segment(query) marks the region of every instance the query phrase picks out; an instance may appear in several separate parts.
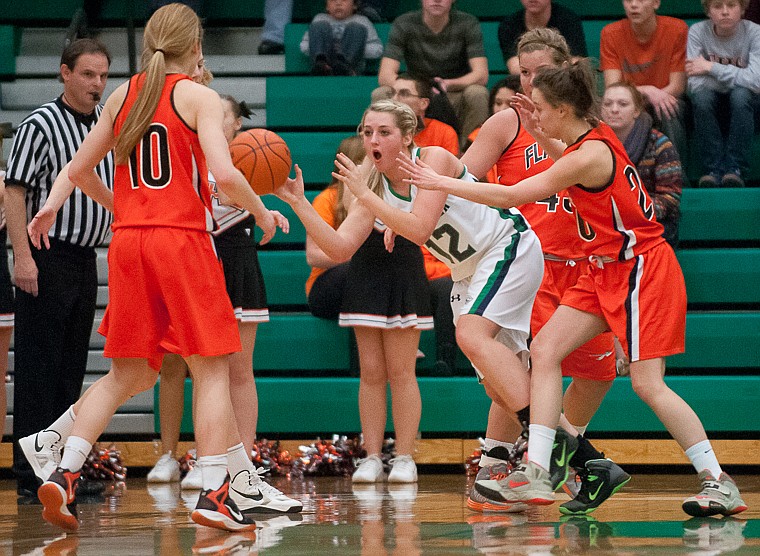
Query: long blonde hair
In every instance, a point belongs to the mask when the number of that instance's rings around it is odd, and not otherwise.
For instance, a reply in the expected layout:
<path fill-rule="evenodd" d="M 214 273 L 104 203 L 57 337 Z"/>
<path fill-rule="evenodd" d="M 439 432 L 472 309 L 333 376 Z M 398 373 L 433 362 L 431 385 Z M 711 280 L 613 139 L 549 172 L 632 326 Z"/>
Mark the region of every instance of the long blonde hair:
<path fill-rule="evenodd" d="M 367 114 L 371 112 L 388 113 L 392 114 L 396 125 L 400 130 L 402 136 L 410 135 L 413 137 L 417 129 L 417 118 L 413 110 L 406 104 L 390 99 L 384 99 L 372 103 L 364 112 L 358 131 L 361 134 Z M 373 165 L 368 178 L 368 188 L 382 198 L 384 189 L 381 175 L 377 168 Z M 415 147 L 413 140 L 409 148 Z"/>
<path fill-rule="evenodd" d="M 181 59 L 189 54 L 195 46 L 201 42 L 203 32 L 200 19 L 192 9 L 183 4 L 175 3 L 160 7 L 151 17 L 146 25 L 144 33 L 144 44 L 142 56 L 142 70 L 145 74 L 145 80 L 136 100 L 129 113 L 117 139 L 115 155 L 117 163 L 124 163 L 133 149 L 146 133 L 157 108 L 166 78 L 166 59 Z"/>

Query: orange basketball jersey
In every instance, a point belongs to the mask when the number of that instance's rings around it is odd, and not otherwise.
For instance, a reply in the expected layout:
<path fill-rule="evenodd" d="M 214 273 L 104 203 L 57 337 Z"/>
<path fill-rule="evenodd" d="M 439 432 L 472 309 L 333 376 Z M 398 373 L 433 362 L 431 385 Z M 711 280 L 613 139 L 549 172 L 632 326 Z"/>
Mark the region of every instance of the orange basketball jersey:
<path fill-rule="evenodd" d="M 116 165 L 114 185 L 114 230 L 123 227 L 160 226 L 206 231 L 214 230 L 214 222 L 212 217 L 207 165 L 200 146 L 196 130 L 191 129 L 176 112 L 173 105 L 173 94 L 176 84 L 188 76 L 180 74 L 168 74 L 157 108 L 147 132 L 131 153 L 127 164 Z M 144 82 L 145 73 L 131 77 L 126 98 L 114 122 L 114 134 L 118 136 Z"/>
<path fill-rule="evenodd" d="M 548 198 L 518 207 L 540 239 L 543 252 L 565 259 L 576 259 L 584 256 L 581 240 L 578 236 L 575 211 L 565 190 Z M 514 140 L 505 150 L 496 165 L 499 183 L 506 185 L 513 185 L 526 178 L 542 172 L 551 166 L 553 162 L 536 141 L 523 127 L 518 116 L 518 131 Z"/>
<path fill-rule="evenodd" d="M 654 205 L 639 177 L 622 144 L 609 126 L 602 122 L 566 149 L 565 154 L 575 151 L 586 141 L 601 141 L 607 145 L 613 156 L 613 167 L 612 176 L 608 184 L 600 190 L 590 190 L 578 184 L 568 189 L 569 194 L 584 223 L 581 233 L 586 254 L 611 258 L 620 261 L 629 260 L 663 242 L 663 226 L 656 221 Z"/>

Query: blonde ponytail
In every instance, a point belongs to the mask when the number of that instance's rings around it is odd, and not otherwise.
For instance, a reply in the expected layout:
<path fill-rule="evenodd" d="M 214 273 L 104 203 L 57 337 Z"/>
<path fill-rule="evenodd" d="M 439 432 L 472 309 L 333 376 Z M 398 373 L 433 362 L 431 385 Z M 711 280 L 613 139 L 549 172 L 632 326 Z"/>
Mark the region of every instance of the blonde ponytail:
<path fill-rule="evenodd" d="M 202 29 L 200 20 L 193 10 L 184 4 L 174 3 L 162 7 L 155 12 L 146 25 L 144 35 L 144 47 L 141 59 L 145 76 L 145 80 L 118 136 L 115 148 L 115 156 L 117 164 L 124 164 L 132 151 L 145 134 L 153 118 L 162 93 L 166 78 L 166 59 L 180 60 L 189 55 L 195 46 L 200 44 L 202 37 Z"/>

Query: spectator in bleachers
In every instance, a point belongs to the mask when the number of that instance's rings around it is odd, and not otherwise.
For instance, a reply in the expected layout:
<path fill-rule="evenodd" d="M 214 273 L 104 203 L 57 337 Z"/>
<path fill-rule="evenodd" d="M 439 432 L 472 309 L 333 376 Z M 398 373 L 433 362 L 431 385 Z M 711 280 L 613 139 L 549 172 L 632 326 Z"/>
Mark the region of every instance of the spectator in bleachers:
<path fill-rule="evenodd" d="M 72 406 L 80 396 L 86 369 L 96 305 L 98 281 L 95 247 L 105 242 L 110 235 L 111 214 L 77 189 L 66 199 L 57 224 L 49 233 L 50 249 L 31 249 L 26 228 L 29 219 L 47 199 L 53 182 L 98 120 L 102 110 L 100 103 L 106 84 L 111 58 L 106 46 L 92 39 L 81 39 L 70 43 L 63 51 L 59 68 L 64 90 L 61 96 L 37 109 L 20 124 L 8 160 L 5 199 L 8 232 L 14 251 L 13 275 L 16 286 L 16 315 L 14 397 L 14 440 L 25 443 L 35 453 L 42 450 L 60 450 L 59 435 L 47 431 L 34 435 L 69 409 L 71 421 L 59 425 L 70 430 L 74 418 Z M 14 467 L 19 495 L 35 496 L 38 486 L 37 479 L 17 443 L 14 447 Z M 101 179 L 111 187 L 113 178 L 113 157 L 109 153 L 96 169 Z"/>
<path fill-rule="evenodd" d="M 401 62 L 405 61 L 408 73 L 432 80 L 451 103 L 461 124 L 460 135 L 460 145 L 464 144 L 470 133 L 488 117 L 488 65 L 479 21 L 474 16 L 452 8 L 453 0 L 421 0 L 422 9 L 400 15 L 393 22 L 380 66 L 378 80 L 380 87 L 373 92 L 372 100 L 390 97 L 393 84 L 398 76 Z"/>
<path fill-rule="evenodd" d="M 306 240 L 306 259 L 312 269 L 305 286 L 310 311 L 314 316 L 337 321 L 339 317 L 349 262 L 338 263 L 326 255 L 308 234 Z M 349 203 L 353 196 L 349 192 L 344 197 L 344 185 L 334 178 L 329 186 L 315 197 L 312 204 L 324 221 L 337 230 L 347 216 Z M 342 140 L 336 153 L 343 153 L 359 165 L 366 156 L 361 138 L 355 135 Z"/>
<path fill-rule="evenodd" d="M 686 90 L 685 57 L 688 28 L 685 22 L 679 19 L 657 15 L 656 11 L 660 4 L 660 0 L 623 0 L 626 18 L 606 26 L 602 29 L 600 48 L 600 69 L 603 70 L 605 87 L 621 81 L 631 82 L 639 89 L 654 113 L 656 127 L 671 139 L 683 161 L 688 153 L 685 129 L 685 118 L 686 104 L 683 98 Z"/>
<path fill-rule="evenodd" d="M 286 25 L 291 22 L 293 5 L 293 0 L 265 0 L 264 7 L 264 23 L 261 40 L 258 49 L 258 54 L 263 55 L 276 55 L 284 53 L 284 35 Z"/>
<path fill-rule="evenodd" d="M 326 13 L 318 13 L 312 21 L 300 44 L 301 51 L 310 57 L 312 64 L 312 73 L 316 75 L 356 75 L 364 72 L 365 60 L 381 58 L 383 47 L 375 28 L 371 21 L 365 16 L 357 13 L 357 0 L 326 0 Z"/>
<path fill-rule="evenodd" d="M 437 145 L 444 148 L 456 156 L 459 154 L 459 144 L 457 132 L 453 127 L 436 119 L 425 116 L 433 95 L 431 84 L 428 80 L 416 77 L 406 73 L 401 73 L 392 86 L 392 98 L 411 107 L 418 119 L 418 130 L 414 138 L 415 144 L 421 147 Z"/>
<path fill-rule="evenodd" d="M 517 43 L 519 38 L 524 32 L 539 27 L 555 28 L 562 34 L 567 42 L 573 56 L 587 57 L 587 50 L 585 37 L 580 17 L 570 9 L 558 3 L 547 0 L 520 0 L 524 8 L 509 15 L 498 25 L 498 39 L 506 67 L 511 74 L 519 75 L 519 64 L 517 54 Z"/>
<path fill-rule="evenodd" d="M 602 118 L 613 130 L 623 144 L 630 159 L 635 164 L 640 178 L 654 204 L 656 218 L 664 227 L 663 237 L 675 248 L 678 240 L 678 228 L 680 220 L 680 201 L 683 182 L 683 174 L 679 156 L 668 137 L 652 127 L 652 118 L 646 111 L 643 97 L 636 87 L 628 83 L 623 82 L 610 85 L 606 90 L 602 102 Z"/>
<path fill-rule="evenodd" d="M 694 123 L 699 153 L 705 172 L 699 180 L 699 187 L 744 187 L 744 177 L 749 169 L 755 118 L 760 112 L 760 25 L 742 19 L 749 0 L 701 0 L 709 19 L 694 24 L 689 31 L 686 68 L 688 87 L 694 110 Z"/>

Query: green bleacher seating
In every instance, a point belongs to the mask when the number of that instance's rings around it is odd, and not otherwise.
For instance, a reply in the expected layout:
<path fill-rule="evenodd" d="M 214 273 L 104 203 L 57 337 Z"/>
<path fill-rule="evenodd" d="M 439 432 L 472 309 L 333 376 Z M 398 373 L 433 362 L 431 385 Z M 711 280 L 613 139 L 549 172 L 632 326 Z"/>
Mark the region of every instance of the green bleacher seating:
<path fill-rule="evenodd" d="M 369 104 L 372 90 L 377 87 L 377 76 L 339 77 L 318 77 L 278 76 L 267 78 L 266 85 L 267 113 L 267 127 L 271 129 L 289 128 L 294 129 L 303 129 L 310 128 L 355 130 L 365 109 Z"/>
<path fill-rule="evenodd" d="M 681 242 L 744 242 L 749 241 L 760 242 L 760 188 L 723 188 L 707 189 L 685 188 L 682 193 L 681 206 L 682 217 L 679 230 Z M 740 260 L 735 263 L 741 264 Z"/>
<path fill-rule="evenodd" d="M 677 255 L 685 277 L 689 303 L 694 304 L 712 303 L 753 304 L 760 305 L 760 294 L 757 288 L 760 283 L 760 249 L 743 249 L 706 249 L 680 250 Z"/>
<path fill-rule="evenodd" d="M 257 379 L 259 406 L 258 434 L 301 435 L 355 433 L 360 430 L 358 406 L 358 378 L 303 378 L 263 377 Z M 708 432 L 743 432 L 756 433 L 760 428 L 760 416 L 755 408 L 760 393 L 760 376 L 699 377 L 666 377 L 667 384 L 681 395 L 697 412 Z M 472 377 L 424 378 L 418 378 L 422 400 L 420 431 L 424 434 L 480 434 L 485 426 L 490 402 L 480 384 Z M 652 432 L 663 433 L 664 428 L 655 415 L 633 392 L 629 378 L 618 378 L 588 428 L 596 433 L 620 433 L 624 435 Z M 185 409 L 181 429 L 183 433 L 192 432 L 191 412 L 192 382 L 188 379 L 185 386 Z M 157 386 L 155 391 L 156 431 L 159 425 Z M 392 430 L 391 409 L 389 402 L 387 430 Z M 716 392 L 720 392 L 721 404 L 714 403 Z M 732 406 L 732 411 L 724 411 L 726 404 Z"/>
<path fill-rule="evenodd" d="M 335 153 L 341 141 L 348 136 L 355 134 L 355 128 L 360 122 L 363 111 L 369 104 L 369 96 L 367 96 L 367 104 L 362 108 L 355 121 L 351 124 L 354 129 L 337 132 L 320 132 L 316 131 L 308 132 L 283 132 L 279 133 L 290 149 L 293 163 L 298 164 L 303 173 L 304 183 L 309 184 L 317 184 L 321 186 L 332 181 L 331 173 L 334 168 Z M 270 103 L 268 110 L 271 112 L 272 108 Z"/>
<path fill-rule="evenodd" d="M 0 25 L 0 79 L 5 79 L 15 77 L 16 67 L 16 58 L 17 50 L 16 39 L 18 34 L 14 26 L 10 25 Z"/>
<path fill-rule="evenodd" d="M 695 304 L 760 304 L 760 296 L 756 287 L 760 282 L 760 249 L 742 248 L 738 249 L 705 249 L 679 250 L 678 256 L 686 281 L 689 302 Z M 269 304 L 277 306 L 304 306 L 306 301 L 303 285 L 310 272 L 303 250 L 288 251 L 260 251 L 259 258 L 266 285 Z"/>
<path fill-rule="evenodd" d="M 266 207 L 271 210 L 277 210 L 283 214 L 288 218 L 290 226 L 290 230 L 288 234 L 284 234 L 281 230 L 277 232 L 268 245 L 270 247 L 262 247 L 265 249 L 279 247 L 292 244 L 302 248 L 306 239 L 306 233 L 302 223 L 289 206 L 278 198 L 273 195 L 265 195 L 262 199 Z M 306 196 L 311 203 L 319 191 L 307 191 Z M 260 240 L 261 235 L 261 231 L 258 227 L 256 231 L 257 236 Z"/>
<path fill-rule="evenodd" d="M 327 375 L 345 375 L 349 367 L 349 329 L 340 327 L 334 322 L 316 318 L 309 313 L 294 312 L 292 313 L 273 313 L 270 317 L 270 322 L 259 327 L 257 334 L 257 346 L 254 352 L 254 368 L 258 370 L 279 371 L 279 376 L 291 376 L 304 371 L 326 371 Z M 303 282 L 294 285 L 303 290 Z"/>

